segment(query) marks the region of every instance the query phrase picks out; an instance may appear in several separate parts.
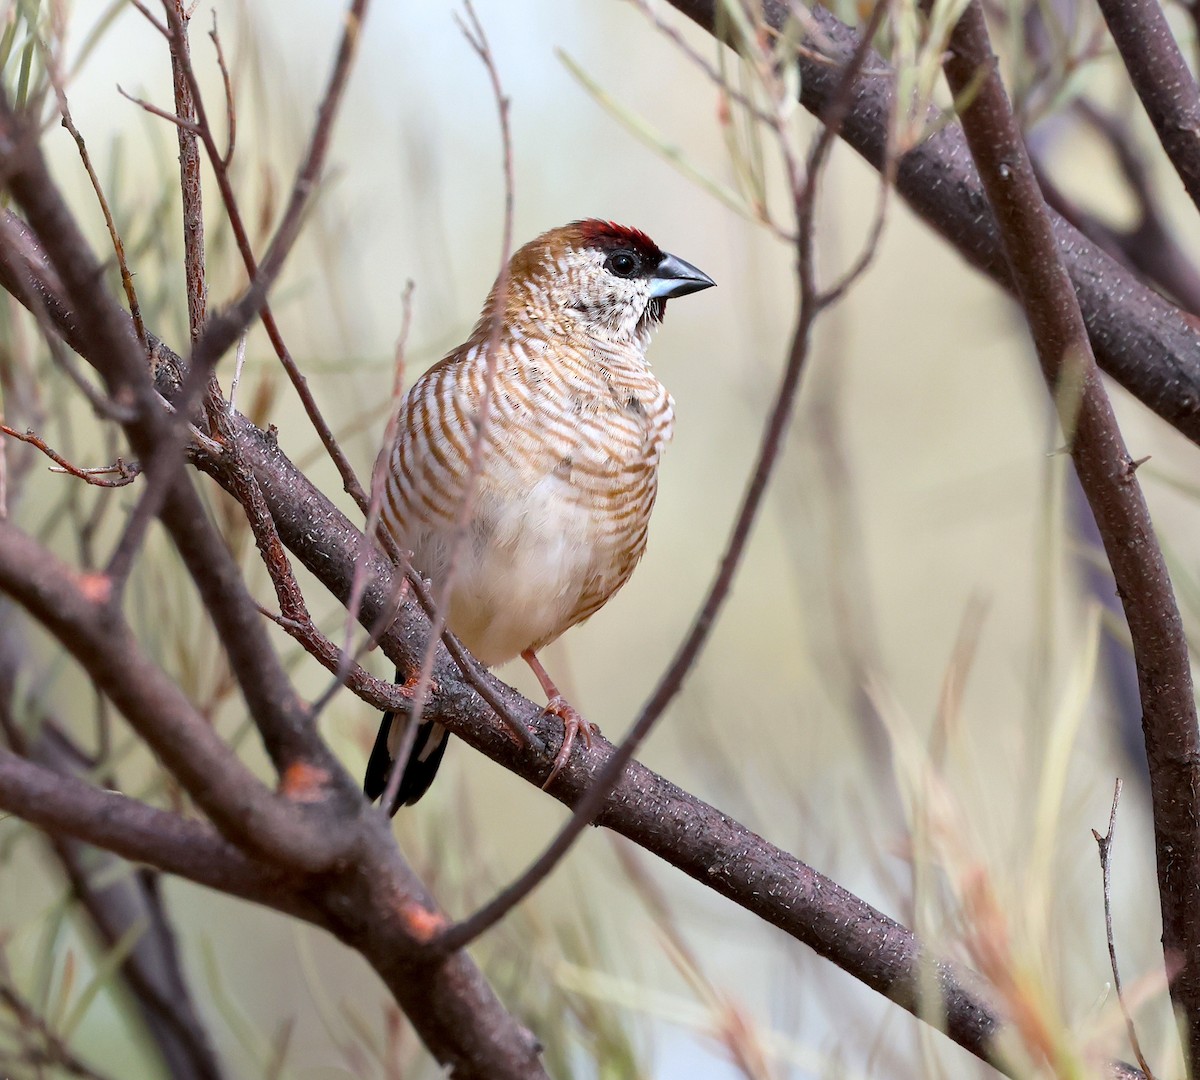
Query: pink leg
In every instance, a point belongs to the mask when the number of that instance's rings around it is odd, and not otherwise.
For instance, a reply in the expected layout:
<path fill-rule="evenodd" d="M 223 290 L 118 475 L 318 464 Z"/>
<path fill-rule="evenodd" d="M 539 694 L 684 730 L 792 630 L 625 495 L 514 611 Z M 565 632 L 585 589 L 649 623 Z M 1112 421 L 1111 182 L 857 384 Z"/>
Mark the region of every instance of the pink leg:
<path fill-rule="evenodd" d="M 591 735 L 595 728 L 581 716 L 575 708 L 564 698 L 532 649 L 526 650 L 520 655 L 532 669 L 548 699 L 542 714 L 558 716 L 564 723 L 563 740 L 549 775 L 541 787 L 546 790 L 569 759 L 576 735 L 581 733 L 585 744 L 590 750 L 592 743 Z"/>

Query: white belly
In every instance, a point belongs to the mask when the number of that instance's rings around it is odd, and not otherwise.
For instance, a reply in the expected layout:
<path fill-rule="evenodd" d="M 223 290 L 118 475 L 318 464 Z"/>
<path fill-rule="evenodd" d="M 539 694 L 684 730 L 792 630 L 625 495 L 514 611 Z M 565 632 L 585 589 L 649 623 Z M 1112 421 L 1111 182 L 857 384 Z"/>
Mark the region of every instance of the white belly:
<path fill-rule="evenodd" d="M 473 524 L 459 550 L 447 623 L 473 654 L 488 667 L 512 659 L 528 648 L 540 648 L 573 624 L 585 593 L 598 590 L 606 595 L 617 589 L 629 574 L 622 569 L 630 563 L 620 538 L 603 515 L 579 502 L 567 479 L 551 474 L 517 496 L 509 490 L 501 500 L 493 490 L 480 491 Z M 443 580 L 449 565 L 451 538 L 447 533 L 425 533 L 414 546 L 414 565 L 437 583 Z"/>

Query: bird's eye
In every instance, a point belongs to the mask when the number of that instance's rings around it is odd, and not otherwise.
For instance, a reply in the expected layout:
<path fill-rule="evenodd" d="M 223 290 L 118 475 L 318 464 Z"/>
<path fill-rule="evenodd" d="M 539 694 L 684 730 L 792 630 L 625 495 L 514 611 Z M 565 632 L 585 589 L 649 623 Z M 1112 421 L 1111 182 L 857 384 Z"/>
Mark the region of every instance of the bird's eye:
<path fill-rule="evenodd" d="M 627 250 L 620 250 L 609 256 L 605 265 L 608 270 L 619 277 L 630 278 L 636 275 L 641 267 L 641 261 L 635 253 Z"/>

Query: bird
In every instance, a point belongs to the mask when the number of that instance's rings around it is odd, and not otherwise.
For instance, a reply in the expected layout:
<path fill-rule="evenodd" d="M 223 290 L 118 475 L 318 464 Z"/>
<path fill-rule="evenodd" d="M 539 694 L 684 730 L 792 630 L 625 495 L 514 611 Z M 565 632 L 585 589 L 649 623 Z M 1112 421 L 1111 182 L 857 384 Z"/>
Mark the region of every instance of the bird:
<path fill-rule="evenodd" d="M 662 453 L 674 430 L 674 401 L 645 358 L 652 332 L 663 319 L 667 300 L 713 287 L 713 279 L 683 259 L 663 251 L 643 231 L 600 219 L 583 219 L 549 230 L 517 249 L 492 289 L 470 336 L 413 383 L 398 406 L 393 440 L 381 450 L 384 480 L 380 525 L 436 590 L 450 579 L 445 625 L 485 667 L 494 667 L 521 656 L 531 667 L 548 699 L 544 712 L 563 720 L 563 740 L 543 787 L 549 786 L 569 758 L 577 734 L 590 748 L 592 728 L 562 695 L 536 654 L 566 631 L 596 613 L 627 581 L 644 553 Z M 444 755 L 449 735 L 437 722 L 422 720 L 411 746 L 389 815 L 424 796 Z M 364 791 L 371 802 L 383 795 L 408 722 L 404 713 L 385 713 L 365 772 Z M 482 455 L 464 534 L 460 520 L 471 477 L 472 452 L 493 349 L 493 380 L 484 427 Z"/>

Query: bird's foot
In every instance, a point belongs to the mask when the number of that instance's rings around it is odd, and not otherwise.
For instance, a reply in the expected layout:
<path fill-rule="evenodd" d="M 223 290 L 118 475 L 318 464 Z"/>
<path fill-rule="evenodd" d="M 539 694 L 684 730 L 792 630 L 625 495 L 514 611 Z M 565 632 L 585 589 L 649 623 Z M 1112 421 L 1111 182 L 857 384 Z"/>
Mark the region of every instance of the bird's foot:
<path fill-rule="evenodd" d="M 554 694 L 542 711 L 543 716 L 553 715 L 558 716 L 563 722 L 564 728 L 562 744 L 555 758 L 549 775 L 541 786 L 543 790 L 547 789 L 570 758 L 576 734 L 581 734 L 586 747 L 590 750 L 592 743 L 592 734 L 599 731 L 597 726 L 589 722 L 560 694 Z"/>

